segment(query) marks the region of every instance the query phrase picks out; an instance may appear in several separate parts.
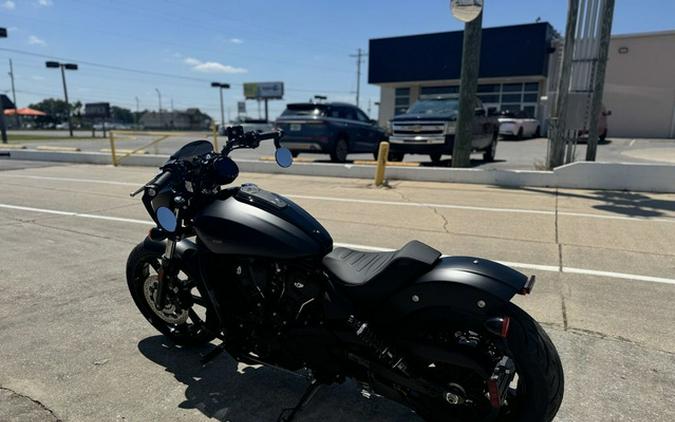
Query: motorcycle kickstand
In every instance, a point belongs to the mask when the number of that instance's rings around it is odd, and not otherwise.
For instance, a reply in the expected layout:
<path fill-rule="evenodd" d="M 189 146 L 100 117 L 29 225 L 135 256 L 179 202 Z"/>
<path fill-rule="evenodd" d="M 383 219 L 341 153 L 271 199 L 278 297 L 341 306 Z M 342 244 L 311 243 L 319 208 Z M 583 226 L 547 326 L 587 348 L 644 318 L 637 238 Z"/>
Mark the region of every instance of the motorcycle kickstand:
<path fill-rule="evenodd" d="M 276 422 L 292 422 L 298 413 L 302 411 L 306 407 L 323 384 L 319 383 L 316 379 L 312 379 L 310 383 L 300 399 L 297 405 L 293 408 L 283 409 Z M 286 417 L 285 412 L 290 412 Z"/>
<path fill-rule="evenodd" d="M 225 342 L 222 342 L 211 350 L 201 357 L 200 362 L 203 366 L 207 364 L 209 362 L 214 359 L 219 355 L 226 349 Z"/>

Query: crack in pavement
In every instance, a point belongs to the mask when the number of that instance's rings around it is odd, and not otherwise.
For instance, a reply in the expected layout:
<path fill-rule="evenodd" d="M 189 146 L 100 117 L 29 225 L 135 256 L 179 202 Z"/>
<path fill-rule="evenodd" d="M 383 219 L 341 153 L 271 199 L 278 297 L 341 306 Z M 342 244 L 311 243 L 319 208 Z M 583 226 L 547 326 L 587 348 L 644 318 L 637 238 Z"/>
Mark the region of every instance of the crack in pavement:
<path fill-rule="evenodd" d="M 440 213 L 437 207 L 432 206 L 428 205 L 424 207 L 429 209 L 442 220 L 443 224 L 442 226 L 443 230 L 446 234 L 454 234 L 449 231 L 447 227 L 449 223 L 446 217 Z M 396 189 L 391 190 L 400 196 L 402 200 L 409 203 L 413 203 L 408 197 L 404 195 L 404 193 Z"/>
<path fill-rule="evenodd" d="M 55 414 L 56 413 L 38 400 L 34 399 L 27 395 L 19 393 L 9 388 L 0 386 L 0 391 L 4 391 L 10 394 L 17 397 L 28 400 L 37 406 L 38 408 L 47 412 L 52 416 L 49 418 L 49 422 L 61 422 L 62 420 Z"/>

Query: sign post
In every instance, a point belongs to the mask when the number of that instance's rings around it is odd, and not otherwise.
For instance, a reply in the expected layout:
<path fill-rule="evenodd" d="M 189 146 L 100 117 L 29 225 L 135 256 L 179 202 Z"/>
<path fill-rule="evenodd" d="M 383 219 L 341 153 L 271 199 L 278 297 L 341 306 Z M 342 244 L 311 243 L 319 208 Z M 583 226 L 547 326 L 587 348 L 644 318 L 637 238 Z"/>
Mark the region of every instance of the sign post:
<path fill-rule="evenodd" d="M 473 133 L 472 127 L 475 110 L 475 102 L 479 69 L 479 62 L 481 45 L 483 0 L 477 0 L 471 1 L 451 0 L 451 8 L 453 16 L 459 20 L 465 22 L 460 81 L 459 109 L 452 156 L 452 167 L 469 167 Z"/>
<path fill-rule="evenodd" d="M 107 136 L 106 135 L 105 124 L 105 119 L 110 118 L 111 112 L 110 104 L 106 102 L 102 102 L 98 103 L 85 103 L 85 117 L 92 122 L 92 137 L 95 137 L 95 133 L 94 122 L 98 119 L 102 120 L 102 125 L 103 137 Z"/>
<path fill-rule="evenodd" d="M 246 99 L 254 99 L 258 101 L 259 104 L 262 99 L 265 105 L 265 121 L 269 122 L 268 100 L 282 99 L 284 94 L 284 86 L 283 82 L 260 82 L 258 83 L 243 83 L 244 95 Z"/>

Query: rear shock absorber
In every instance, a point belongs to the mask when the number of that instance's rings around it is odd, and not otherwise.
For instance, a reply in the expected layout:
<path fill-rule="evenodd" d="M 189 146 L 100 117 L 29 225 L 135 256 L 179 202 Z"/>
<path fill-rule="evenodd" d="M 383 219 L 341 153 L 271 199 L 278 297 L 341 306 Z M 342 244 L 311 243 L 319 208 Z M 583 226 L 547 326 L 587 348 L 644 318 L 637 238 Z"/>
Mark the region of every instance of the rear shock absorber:
<path fill-rule="evenodd" d="M 348 325 L 354 330 L 356 334 L 378 359 L 382 363 L 393 369 L 396 369 L 409 376 L 408 367 L 402 356 L 396 350 L 381 339 L 377 335 L 366 323 L 359 320 L 351 314 L 347 321 Z"/>

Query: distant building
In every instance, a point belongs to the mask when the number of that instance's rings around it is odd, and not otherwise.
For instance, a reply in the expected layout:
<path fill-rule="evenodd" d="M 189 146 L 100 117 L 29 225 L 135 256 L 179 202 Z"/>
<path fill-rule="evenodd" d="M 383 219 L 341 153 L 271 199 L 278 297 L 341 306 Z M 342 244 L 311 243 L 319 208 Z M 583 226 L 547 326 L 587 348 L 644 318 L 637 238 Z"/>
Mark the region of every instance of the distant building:
<path fill-rule="evenodd" d="M 603 101 L 606 109 L 612 111 L 609 121 L 609 136 L 630 137 L 675 137 L 675 31 L 640 34 L 615 35 L 611 37 Z M 542 128 L 546 128 L 551 105 L 548 100 L 555 98 L 560 63 L 561 41 L 559 34 L 546 22 L 483 29 L 477 94 L 486 107 L 496 110 L 523 111 L 539 120 Z M 369 54 L 369 82 L 380 87 L 379 123 L 384 125 L 396 114 L 404 113 L 420 96 L 459 93 L 463 31 L 436 33 L 376 39 L 370 39 Z"/>
<path fill-rule="evenodd" d="M 197 108 L 189 108 L 184 111 L 145 112 L 140 119 L 140 124 L 144 129 L 159 130 L 208 130 L 212 123 L 212 119 L 207 115 L 203 113 Z"/>

